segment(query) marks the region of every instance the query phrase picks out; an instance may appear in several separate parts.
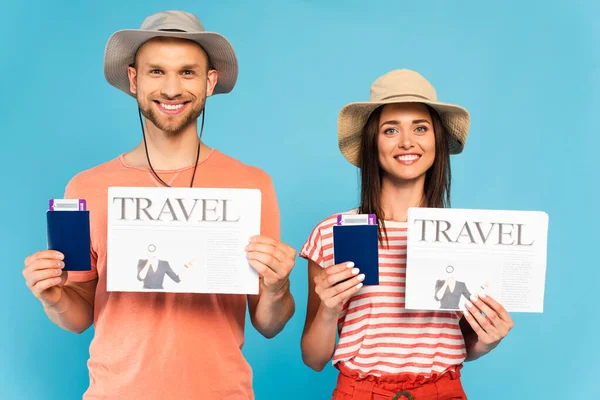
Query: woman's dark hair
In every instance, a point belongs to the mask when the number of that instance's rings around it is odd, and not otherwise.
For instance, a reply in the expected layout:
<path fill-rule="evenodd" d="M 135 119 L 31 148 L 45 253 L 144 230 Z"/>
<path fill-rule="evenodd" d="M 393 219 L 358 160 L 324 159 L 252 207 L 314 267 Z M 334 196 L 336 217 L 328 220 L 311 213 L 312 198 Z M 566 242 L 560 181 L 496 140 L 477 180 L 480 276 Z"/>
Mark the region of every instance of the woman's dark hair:
<path fill-rule="evenodd" d="M 375 214 L 387 238 L 381 202 L 382 169 L 379 161 L 378 140 L 380 116 L 384 106 L 380 106 L 370 115 L 362 131 L 362 139 L 360 151 L 361 197 L 359 209 L 359 214 Z M 421 204 L 422 207 L 444 208 L 450 206 L 451 172 L 449 146 L 444 127 L 437 112 L 431 107 L 427 105 L 432 120 L 435 138 L 435 156 L 433 164 L 426 173 L 424 187 L 424 197 Z"/>

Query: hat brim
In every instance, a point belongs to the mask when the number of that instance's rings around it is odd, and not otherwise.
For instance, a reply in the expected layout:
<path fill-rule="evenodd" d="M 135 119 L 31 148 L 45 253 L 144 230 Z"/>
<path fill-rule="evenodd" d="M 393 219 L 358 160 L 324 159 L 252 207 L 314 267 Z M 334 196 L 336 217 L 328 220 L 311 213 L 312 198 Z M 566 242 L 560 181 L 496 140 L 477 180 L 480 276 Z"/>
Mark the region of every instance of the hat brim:
<path fill-rule="evenodd" d="M 360 152 L 362 131 L 369 117 L 374 110 L 383 105 L 398 103 L 420 103 L 429 105 L 438 112 L 441 122 L 446 130 L 450 154 L 460 154 L 463 150 L 467 138 L 470 122 L 470 117 L 467 110 L 457 105 L 431 101 L 418 97 L 407 96 L 400 99 L 391 99 L 375 102 L 356 102 L 348 104 L 340 111 L 338 119 L 338 142 L 340 150 L 347 160 L 355 166 L 360 167 Z"/>
<path fill-rule="evenodd" d="M 234 88 L 238 75 L 238 64 L 236 55 L 230 42 L 222 35 L 212 32 L 199 32 L 195 33 L 179 32 L 166 32 L 130 29 L 115 32 L 110 38 L 105 49 L 104 68 L 105 78 L 110 84 L 131 96 L 136 97 L 130 90 L 130 85 L 128 75 L 128 68 L 134 61 L 135 54 L 142 44 L 155 37 L 171 37 L 191 40 L 199 44 L 207 54 L 213 66 L 218 71 L 218 79 L 213 94 L 228 93 Z"/>

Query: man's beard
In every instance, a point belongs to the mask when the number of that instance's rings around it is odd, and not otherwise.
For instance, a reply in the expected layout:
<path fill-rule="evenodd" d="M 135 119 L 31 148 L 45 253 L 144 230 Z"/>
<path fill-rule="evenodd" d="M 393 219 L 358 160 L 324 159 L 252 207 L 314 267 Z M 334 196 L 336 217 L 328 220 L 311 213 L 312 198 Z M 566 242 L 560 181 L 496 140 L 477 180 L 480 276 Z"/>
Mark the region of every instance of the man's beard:
<path fill-rule="evenodd" d="M 183 115 L 176 115 L 170 116 L 162 113 L 153 106 L 155 104 L 154 100 L 150 100 L 145 107 L 138 99 L 138 105 L 144 117 L 153 123 L 159 129 L 169 134 L 174 135 L 181 131 L 198 119 L 203 110 L 206 98 L 203 98 L 197 106 L 193 107 L 191 102 L 188 103 Z"/>

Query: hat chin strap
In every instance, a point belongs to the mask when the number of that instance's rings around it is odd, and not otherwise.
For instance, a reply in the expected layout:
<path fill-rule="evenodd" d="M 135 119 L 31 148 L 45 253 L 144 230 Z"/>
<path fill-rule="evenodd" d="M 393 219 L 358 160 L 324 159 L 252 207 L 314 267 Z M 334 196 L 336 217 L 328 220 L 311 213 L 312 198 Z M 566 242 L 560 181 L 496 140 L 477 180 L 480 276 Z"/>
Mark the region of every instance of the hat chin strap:
<path fill-rule="evenodd" d="M 172 187 L 165 182 L 158 176 L 151 163 L 149 155 L 144 126 L 141 110 L 138 105 L 138 113 L 142 131 L 144 143 L 144 145 L 147 161 L 153 174 L 156 178 L 163 186 L 168 187 Z M 199 159 L 201 147 L 201 139 L 204 127 L 205 115 L 206 103 L 206 99 L 204 106 L 202 110 L 202 118 L 200 136 L 199 134 L 198 141 L 197 154 L 192 177 L 190 183 L 190 188 L 194 187 L 193 186 L 194 180 Z"/>

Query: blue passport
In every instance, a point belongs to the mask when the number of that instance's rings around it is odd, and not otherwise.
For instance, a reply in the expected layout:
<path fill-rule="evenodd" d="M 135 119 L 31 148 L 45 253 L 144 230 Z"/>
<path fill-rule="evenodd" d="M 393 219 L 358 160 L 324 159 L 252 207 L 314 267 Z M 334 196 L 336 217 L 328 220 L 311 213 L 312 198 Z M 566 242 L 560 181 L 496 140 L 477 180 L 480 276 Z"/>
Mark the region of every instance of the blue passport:
<path fill-rule="evenodd" d="M 337 264 L 352 261 L 362 274 L 365 274 L 365 278 L 362 283 L 366 286 L 371 285 L 379 285 L 378 250 L 378 224 L 372 225 L 333 225 L 333 232 L 334 256 L 334 263 Z"/>
<path fill-rule="evenodd" d="M 58 251 L 64 254 L 65 271 L 91 271 L 90 242 L 90 226 L 89 211 L 47 211 L 47 233 L 48 249 Z"/>

